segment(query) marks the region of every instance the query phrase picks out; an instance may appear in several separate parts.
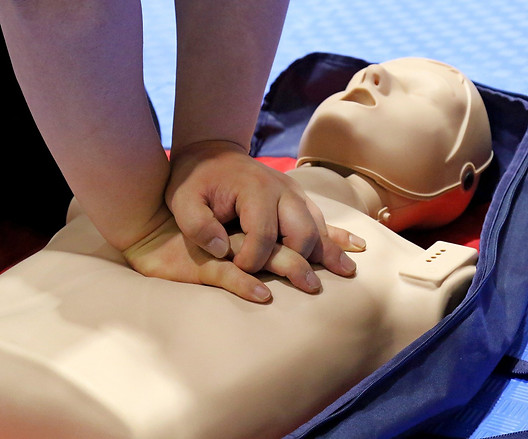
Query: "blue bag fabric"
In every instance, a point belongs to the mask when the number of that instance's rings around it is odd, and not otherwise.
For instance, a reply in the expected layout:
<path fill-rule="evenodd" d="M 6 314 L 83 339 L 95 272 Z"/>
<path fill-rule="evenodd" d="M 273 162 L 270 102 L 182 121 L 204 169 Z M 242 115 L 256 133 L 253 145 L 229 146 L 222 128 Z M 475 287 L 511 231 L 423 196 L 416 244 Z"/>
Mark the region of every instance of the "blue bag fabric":
<path fill-rule="evenodd" d="M 528 166 L 528 98 L 476 84 L 488 110 L 491 125 L 495 157 L 492 165 L 483 175 L 474 202 L 491 201 L 481 234 L 480 255 L 474 280 L 464 301 L 435 327 L 414 342 L 386 364 L 365 379 L 311 420 L 286 437 L 291 438 L 381 438 L 406 437 L 458 410 L 474 397 L 511 347 L 518 333 L 523 333 L 528 297 L 528 184 L 526 177 Z M 343 89 L 356 71 L 369 64 L 365 61 L 333 54 L 315 53 L 297 61 L 278 77 L 265 99 L 252 143 L 252 155 L 257 156 L 296 156 L 299 140 L 311 114 L 320 102 L 330 95 Z"/>

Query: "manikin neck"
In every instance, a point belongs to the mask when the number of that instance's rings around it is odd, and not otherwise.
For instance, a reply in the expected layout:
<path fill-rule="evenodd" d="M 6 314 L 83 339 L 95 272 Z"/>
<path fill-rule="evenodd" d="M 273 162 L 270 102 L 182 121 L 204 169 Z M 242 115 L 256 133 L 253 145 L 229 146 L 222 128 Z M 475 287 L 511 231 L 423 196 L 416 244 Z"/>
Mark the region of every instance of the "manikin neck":
<path fill-rule="evenodd" d="M 332 169 L 326 166 L 316 166 L 307 164 L 289 172 L 290 176 L 297 180 L 305 191 L 315 193 L 340 202 L 356 209 L 395 231 L 400 231 L 420 223 L 421 214 L 408 216 L 408 212 L 423 204 L 387 190 L 368 177 L 344 168 Z"/>
<path fill-rule="evenodd" d="M 388 214 L 386 191 L 371 179 L 360 174 L 353 173 L 345 178 L 341 177 L 352 190 L 354 194 L 354 208 L 383 223 L 387 222 L 389 213 Z"/>
<path fill-rule="evenodd" d="M 307 164 L 290 171 L 290 175 L 300 183 L 302 187 L 308 194 L 311 192 L 340 202 L 356 209 L 381 223 L 396 232 L 415 227 L 424 228 L 430 228 L 442 226 L 452 221 L 460 215 L 467 206 L 476 188 L 476 183 L 470 191 L 459 187 L 434 198 L 424 200 L 412 199 L 388 190 L 376 183 L 373 179 L 358 173 L 342 168 L 330 169 L 326 166 L 311 165 Z"/>
<path fill-rule="evenodd" d="M 360 174 L 352 173 L 345 177 L 340 172 L 321 166 L 304 165 L 289 172 L 289 175 L 298 181 L 306 192 L 312 192 L 337 201 L 352 207 L 367 215 L 384 223 L 388 221 L 387 198 L 387 191 L 374 182 L 373 180 Z"/>

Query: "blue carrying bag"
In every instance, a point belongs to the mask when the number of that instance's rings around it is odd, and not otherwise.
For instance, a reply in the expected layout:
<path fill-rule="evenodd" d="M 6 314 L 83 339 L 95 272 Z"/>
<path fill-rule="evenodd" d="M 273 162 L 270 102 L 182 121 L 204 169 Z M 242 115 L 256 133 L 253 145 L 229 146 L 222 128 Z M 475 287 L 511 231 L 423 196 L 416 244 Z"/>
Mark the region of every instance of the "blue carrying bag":
<path fill-rule="evenodd" d="M 528 302 L 528 182 L 526 177 L 528 165 L 528 98 L 477 84 L 488 111 L 493 136 L 494 161 L 482 177 L 474 202 L 490 202 L 480 240 L 480 254 L 475 277 L 464 301 L 435 327 L 411 344 L 390 361 L 350 390 L 307 423 L 290 434 L 287 438 L 364 438 L 427 437 L 425 431 L 433 431 L 435 425 L 463 409 L 478 392 L 494 372 L 527 378 L 528 364 L 516 357 L 520 346 L 526 345 L 528 334 L 525 314 Z M 252 143 L 252 156 L 296 156 L 300 137 L 311 115 L 319 103 L 328 96 L 343 89 L 355 72 L 368 65 L 365 61 L 333 54 L 313 53 L 293 63 L 274 83 L 265 99 Z"/>

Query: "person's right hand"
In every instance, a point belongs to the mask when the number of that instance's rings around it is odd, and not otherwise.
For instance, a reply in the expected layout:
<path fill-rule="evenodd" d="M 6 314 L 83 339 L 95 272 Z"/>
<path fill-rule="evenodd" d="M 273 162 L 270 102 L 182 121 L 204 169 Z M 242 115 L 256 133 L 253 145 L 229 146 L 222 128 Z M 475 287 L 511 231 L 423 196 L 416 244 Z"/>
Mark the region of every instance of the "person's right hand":
<path fill-rule="evenodd" d="M 217 259 L 193 243 L 181 233 L 172 216 L 167 221 L 146 237 L 123 252 L 126 259 L 130 266 L 143 275 L 181 282 L 210 285 L 223 288 L 247 300 L 257 302 L 267 302 L 271 297 L 271 292 L 265 284 L 254 276 L 243 271 L 228 259 Z M 320 290 L 321 285 L 311 266 L 301 255 L 285 246 L 276 243 L 263 269 L 289 279 L 294 286 L 308 293 L 315 293 Z M 245 237 L 244 233 L 234 233 L 230 238 L 231 252 L 228 257 L 236 257 L 243 245 Z M 331 234 L 335 233 L 334 238 L 346 246 L 348 241 L 345 233 L 340 229 L 331 229 Z"/>

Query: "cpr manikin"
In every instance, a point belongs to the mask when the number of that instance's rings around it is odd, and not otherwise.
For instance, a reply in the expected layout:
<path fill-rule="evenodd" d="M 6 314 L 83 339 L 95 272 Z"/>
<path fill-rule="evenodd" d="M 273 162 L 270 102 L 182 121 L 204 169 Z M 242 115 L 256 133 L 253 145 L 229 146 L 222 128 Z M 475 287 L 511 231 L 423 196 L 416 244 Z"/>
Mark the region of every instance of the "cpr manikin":
<path fill-rule="evenodd" d="M 355 204 L 366 200 L 364 193 L 376 192 L 392 218 L 397 216 L 386 187 L 397 185 L 392 179 L 385 187 L 371 175 L 358 173 L 364 162 L 336 162 L 334 155 L 327 163 L 354 170 L 354 175 L 345 177 L 325 167 L 303 166 L 292 173 L 303 184 L 330 224 L 348 229 L 367 240 L 367 250 L 353 255 L 358 267 L 355 278 L 346 279 L 319 268 L 323 291 L 316 295 L 305 294 L 275 275 L 262 274 L 273 293 L 273 301 L 265 305 L 248 302 L 217 288 L 177 283 L 142 276 L 128 267 L 120 254 L 105 242 L 74 200 L 70 209 L 68 223 L 53 239 L 46 248 L 0 276 L 0 436 L 4 439 L 79 438 L 83 439 L 266 438 L 281 437 L 296 428 L 437 323 L 450 308 L 462 298 L 474 273 L 475 251 L 443 242 L 425 251 L 366 214 L 372 212 Z M 311 132 L 324 139 L 325 126 L 315 130 L 317 113 L 303 138 L 302 152 L 311 141 Z M 456 185 L 437 195 L 426 194 L 427 198 L 408 197 L 419 202 L 431 202 L 457 189 Z M 480 152 L 464 160 L 474 165 L 474 181 L 481 171 Z M 325 148 L 315 161 L 325 163 L 333 148 Z M 481 146 L 490 159 L 489 140 Z M 365 190 L 353 178 L 368 182 Z M 372 137 L 380 135 L 380 127 L 371 133 Z M 445 157 L 434 173 L 444 167 Z"/>

